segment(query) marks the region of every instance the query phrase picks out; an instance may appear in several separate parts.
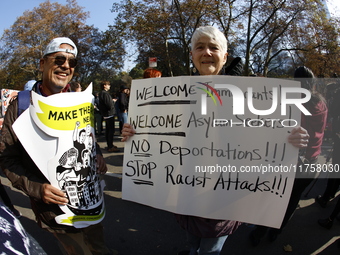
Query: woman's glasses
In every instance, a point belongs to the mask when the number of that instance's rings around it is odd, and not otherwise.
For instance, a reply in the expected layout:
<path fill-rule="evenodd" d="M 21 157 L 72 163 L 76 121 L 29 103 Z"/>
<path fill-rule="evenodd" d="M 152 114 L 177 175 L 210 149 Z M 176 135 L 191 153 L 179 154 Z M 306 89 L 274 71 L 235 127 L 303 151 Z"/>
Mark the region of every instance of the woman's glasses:
<path fill-rule="evenodd" d="M 70 68 L 74 68 L 77 64 L 77 59 L 75 58 L 67 58 L 64 56 L 58 56 L 54 57 L 47 57 L 50 58 L 54 58 L 54 63 L 59 66 L 62 66 L 66 61 L 67 59 L 70 67 Z"/>

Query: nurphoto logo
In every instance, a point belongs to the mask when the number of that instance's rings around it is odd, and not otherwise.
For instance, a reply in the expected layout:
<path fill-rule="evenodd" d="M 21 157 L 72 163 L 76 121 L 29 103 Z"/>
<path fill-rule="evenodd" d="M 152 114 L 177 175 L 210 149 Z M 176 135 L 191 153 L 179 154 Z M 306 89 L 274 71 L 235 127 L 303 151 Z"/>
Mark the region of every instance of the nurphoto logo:
<path fill-rule="evenodd" d="M 257 115 L 269 115 L 275 112 L 278 106 L 280 98 L 281 110 L 281 115 L 284 116 L 286 115 L 286 109 L 288 104 L 295 105 L 304 115 L 312 115 L 302 104 L 309 101 L 311 97 L 311 94 L 309 90 L 303 88 L 281 87 L 281 96 L 279 99 L 278 92 L 278 88 L 273 87 L 273 98 L 271 107 L 269 109 L 263 110 L 256 109 L 253 104 L 253 98 L 248 96 L 247 96 L 246 101 L 249 110 L 252 114 Z M 199 88 L 207 93 L 201 95 L 201 114 L 206 116 L 207 112 L 207 94 L 211 97 L 216 106 L 216 100 L 213 95 L 214 93 L 222 106 L 222 101 L 220 97 L 215 89 L 227 89 L 231 91 L 233 100 L 233 115 L 244 115 L 244 107 L 245 105 L 244 100 L 245 100 L 243 91 L 235 85 L 229 84 L 215 84 L 214 88 L 206 83 L 200 83 L 208 87 L 213 93 L 205 89 Z M 286 97 L 288 93 L 298 93 L 306 95 L 304 98 L 297 98 L 291 99 Z M 248 86 L 247 91 L 247 95 L 251 95 L 253 94 L 253 88 Z"/>

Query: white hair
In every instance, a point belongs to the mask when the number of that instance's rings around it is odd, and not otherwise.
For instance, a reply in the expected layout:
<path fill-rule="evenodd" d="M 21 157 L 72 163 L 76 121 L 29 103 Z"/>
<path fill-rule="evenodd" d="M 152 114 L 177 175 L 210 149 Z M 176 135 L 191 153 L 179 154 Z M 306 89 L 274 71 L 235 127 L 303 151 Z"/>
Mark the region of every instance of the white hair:
<path fill-rule="evenodd" d="M 215 41 L 221 48 L 224 53 L 227 53 L 228 48 L 227 44 L 227 40 L 224 34 L 218 29 L 212 26 L 202 26 L 198 28 L 197 28 L 194 33 L 191 40 L 191 49 L 193 49 L 198 40 L 203 36 L 205 36 Z"/>

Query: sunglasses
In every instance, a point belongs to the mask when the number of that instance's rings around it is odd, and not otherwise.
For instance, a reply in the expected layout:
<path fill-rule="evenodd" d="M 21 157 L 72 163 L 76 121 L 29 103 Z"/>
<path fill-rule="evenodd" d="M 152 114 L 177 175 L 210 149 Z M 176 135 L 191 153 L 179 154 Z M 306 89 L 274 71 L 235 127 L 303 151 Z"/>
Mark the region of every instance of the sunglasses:
<path fill-rule="evenodd" d="M 67 58 L 64 56 L 58 56 L 54 57 L 46 57 L 49 58 L 55 58 L 54 63 L 59 66 L 63 65 L 66 61 L 67 59 L 70 67 L 70 68 L 74 68 L 77 64 L 77 59 L 75 58 Z"/>

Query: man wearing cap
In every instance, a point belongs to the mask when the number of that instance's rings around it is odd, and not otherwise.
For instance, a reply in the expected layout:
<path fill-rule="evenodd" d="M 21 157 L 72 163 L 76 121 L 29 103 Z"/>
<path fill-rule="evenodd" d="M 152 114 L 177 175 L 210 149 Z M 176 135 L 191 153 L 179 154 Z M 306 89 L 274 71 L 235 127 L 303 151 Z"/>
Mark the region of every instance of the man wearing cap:
<path fill-rule="evenodd" d="M 12 125 L 18 117 L 18 99 L 14 99 L 9 106 L 7 111 L 2 130 L 2 134 L 0 142 L 0 162 L 2 170 L 11 182 L 14 187 L 21 190 L 28 195 L 39 226 L 53 233 L 60 242 L 67 254 L 111 254 L 104 242 L 103 229 L 102 224 L 97 224 L 84 228 L 79 229 L 69 226 L 59 224 L 55 221 L 55 217 L 63 213 L 58 206 L 67 204 L 68 200 L 65 193 L 50 184 L 49 182 L 32 160 L 21 144 L 12 128 Z M 69 82 L 72 78 L 77 61 L 77 47 L 70 38 L 60 37 L 52 40 L 45 49 L 43 56 L 40 60 L 40 70 L 42 73 L 42 80 L 35 83 L 32 90 L 41 95 L 48 96 L 69 91 Z M 104 159 L 98 152 L 97 155 L 98 173 L 105 173 L 107 169 Z"/>

